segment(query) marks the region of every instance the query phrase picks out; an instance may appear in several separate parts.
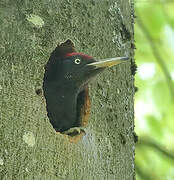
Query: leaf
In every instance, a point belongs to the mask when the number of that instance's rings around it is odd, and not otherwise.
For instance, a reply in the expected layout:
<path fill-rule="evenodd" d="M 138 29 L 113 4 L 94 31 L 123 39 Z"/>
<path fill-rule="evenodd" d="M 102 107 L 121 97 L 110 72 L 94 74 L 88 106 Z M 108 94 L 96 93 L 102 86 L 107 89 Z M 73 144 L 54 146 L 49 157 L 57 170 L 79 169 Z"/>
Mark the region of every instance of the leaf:
<path fill-rule="evenodd" d="M 163 127 L 162 129 L 160 120 L 155 117 L 156 116 L 151 115 L 147 115 L 146 117 L 148 125 L 149 125 L 149 129 L 152 131 L 150 131 L 153 137 L 157 139 L 159 139 L 163 138 Z"/>

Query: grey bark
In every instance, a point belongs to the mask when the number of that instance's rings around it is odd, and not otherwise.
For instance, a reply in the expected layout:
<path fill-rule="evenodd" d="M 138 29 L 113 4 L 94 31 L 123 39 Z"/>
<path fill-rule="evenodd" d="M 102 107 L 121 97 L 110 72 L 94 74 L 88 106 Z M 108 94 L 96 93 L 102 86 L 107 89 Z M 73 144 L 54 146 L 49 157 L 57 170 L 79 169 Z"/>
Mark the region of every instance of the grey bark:
<path fill-rule="evenodd" d="M 56 46 L 58 42 L 62 42 L 69 38 L 75 43 L 77 51 L 85 53 L 95 57 L 96 59 L 109 57 L 122 56 L 126 55 L 133 56 L 133 49 L 130 48 L 133 41 L 133 4 L 132 0 L 85 0 L 49 0 L 29 0 L 19 1 L 1 0 L 0 15 L 1 28 L 0 39 L 0 53 L 1 57 L 0 64 L 0 180 L 55 180 L 59 179 L 78 180 L 129 180 L 134 179 L 134 149 L 135 147 L 133 139 L 134 123 L 134 110 L 133 106 L 134 86 L 134 78 L 131 74 L 131 63 L 122 64 L 107 70 L 102 75 L 101 73 L 90 86 L 90 95 L 92 102 L 92 111 L 87 129 L 87 134 L 76 144 L 70 143 L 60 134 L 56 134 L 49 122 L 47 116 L 44 98 L 36 95 L 35 90 L 42 85 L 44 70 L 43 68 L 47 61 L 51 52 Z"/>

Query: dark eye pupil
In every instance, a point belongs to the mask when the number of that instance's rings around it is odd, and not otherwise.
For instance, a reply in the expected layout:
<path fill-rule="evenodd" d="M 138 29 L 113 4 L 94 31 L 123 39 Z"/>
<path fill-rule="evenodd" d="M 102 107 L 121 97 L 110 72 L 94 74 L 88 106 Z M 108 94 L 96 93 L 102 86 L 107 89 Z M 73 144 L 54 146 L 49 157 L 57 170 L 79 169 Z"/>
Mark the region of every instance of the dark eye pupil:
<path fill-rule="evenodd" d="M 80 59 L 75 59 L 75 63 L 78 64 L 80 64 Z"/>

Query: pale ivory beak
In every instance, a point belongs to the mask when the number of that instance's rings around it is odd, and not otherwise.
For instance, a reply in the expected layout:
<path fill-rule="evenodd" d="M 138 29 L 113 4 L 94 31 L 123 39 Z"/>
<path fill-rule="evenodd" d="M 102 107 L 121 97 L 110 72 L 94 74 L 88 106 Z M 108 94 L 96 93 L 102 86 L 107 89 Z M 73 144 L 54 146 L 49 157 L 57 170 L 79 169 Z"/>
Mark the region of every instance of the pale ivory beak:
<path fill-rule="evenodd" d="M 95 66 L 95 68 L 98 68 L 96 69 L 101 68 L 108 68 L 121 63 L 125 62 L 130 58 L 126 57 L 117 57 L 115 58 L 111 58 L 103 59 L 100 61 L 99 61 L 92 63 L 86 65 L 91 66 Z"/>

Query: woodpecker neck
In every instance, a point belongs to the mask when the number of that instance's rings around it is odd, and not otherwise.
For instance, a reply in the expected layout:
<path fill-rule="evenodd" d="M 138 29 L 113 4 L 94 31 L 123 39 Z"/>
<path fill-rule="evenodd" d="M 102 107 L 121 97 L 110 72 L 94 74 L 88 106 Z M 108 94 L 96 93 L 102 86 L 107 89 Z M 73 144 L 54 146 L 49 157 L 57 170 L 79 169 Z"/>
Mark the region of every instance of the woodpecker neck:
<path fill-rule="evenodd" d="M 56 130 L 61 132 L 73 127 L 78 126 L 76 125 L 77 115 L 77 102 L 78 90 L 71 86 L 67 87 L 66 88 L 66 84 L 63 85 L 61 82 L 61 85 L 56 82 L 44 82 L 44 94 L 46 99 L 47 105 L 47 110 L 49 119 L 51 123 Z M 60 126 L 61 123 L 61 128 Z"/>

